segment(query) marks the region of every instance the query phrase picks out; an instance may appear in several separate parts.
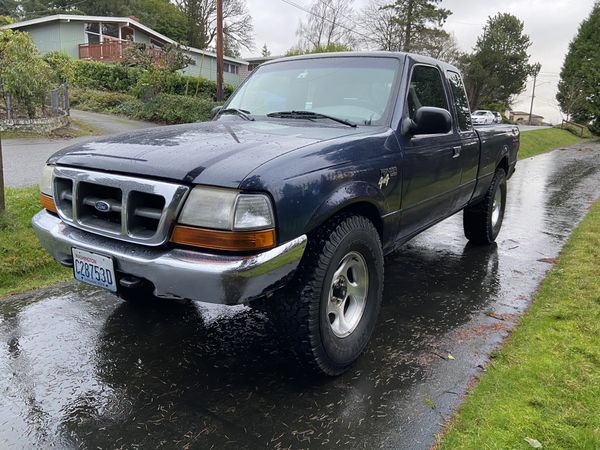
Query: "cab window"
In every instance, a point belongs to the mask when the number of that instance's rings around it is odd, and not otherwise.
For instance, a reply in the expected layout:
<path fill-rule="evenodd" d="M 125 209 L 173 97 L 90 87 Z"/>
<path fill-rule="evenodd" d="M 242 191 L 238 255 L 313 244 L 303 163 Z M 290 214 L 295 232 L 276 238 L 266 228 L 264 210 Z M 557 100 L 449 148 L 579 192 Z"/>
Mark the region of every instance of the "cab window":
<path fill-rule="evenodd" d="M 430 66 L 418 65 L 414 67 L 410 82 L 407 100 L 407 105 L 409 117 L 414 120 L 416 115 L 416 111 L 421 107 L 425 106 L 442 108 L 448 110 L 449 109 L 441 74 L 437 68 Z"/>
<path fill-rule="evenodd" d="M 447 75 L 454 99 L 459 128 L 462 131 L 466 131 L 471 130 L 472 126 L 470 108 L 462 79 L 458 73 L 450 71 L 448 71 Z"/>

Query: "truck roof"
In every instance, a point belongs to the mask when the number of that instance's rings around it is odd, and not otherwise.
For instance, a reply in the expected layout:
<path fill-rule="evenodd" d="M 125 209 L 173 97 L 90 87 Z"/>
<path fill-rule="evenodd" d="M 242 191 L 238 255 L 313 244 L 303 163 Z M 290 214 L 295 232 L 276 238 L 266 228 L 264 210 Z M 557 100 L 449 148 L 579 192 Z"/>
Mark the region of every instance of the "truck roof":
<path fill-rule="evenodd" d="M 403 61 L 407 59 L 420 63 L 435 65 L 445 70 L 451 70 L 461 74 L 458 68 L 448 63 L 426 56 L 413 53 L 384 51 L 351 51 L 347 52 L 336 52 L 309 54 L 285 57 L 265 62 L 263 65 L 267 65 L 274 64 L 285 61 L 312 59 L 321 59 L 347 57 L 381 57 L 394 58 Z"/>

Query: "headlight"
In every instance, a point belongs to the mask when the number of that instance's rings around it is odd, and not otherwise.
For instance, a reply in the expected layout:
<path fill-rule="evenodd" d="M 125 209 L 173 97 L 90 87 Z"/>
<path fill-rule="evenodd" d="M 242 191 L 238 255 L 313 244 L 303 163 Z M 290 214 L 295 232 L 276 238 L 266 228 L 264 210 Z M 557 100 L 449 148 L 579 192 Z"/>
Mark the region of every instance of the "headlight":
<path fill-rule="evenodd" d="M 53 176 L 54 166 L 50 165 L 46 165 L 43 170 L 42 173 L 39 186 L 40 192 L 51 197 L 53 196 Z"/>
<path fill-rule="evenodd" d="M 274 215 L 269 197 L 263 194 L 242 194 L 234 190 L 206 187 L 195 187 L 189 195 L 179 219 L 180 224 L 206 228 L 235 231 L 269 229 L 274 227 Z"/>
<path fill-rule="evenodd" d="M 276 244 L 276 233 L 274 227 L 275 221 L 271 202 L 268 196 L 261 194 L 242 194 L 235 190 L 206 187 L 196 187 L 190 192 L 171 237 L 171 242 L 182 245 L 227 251 L 234 251 L 251 252 L 272 249 Z"/>

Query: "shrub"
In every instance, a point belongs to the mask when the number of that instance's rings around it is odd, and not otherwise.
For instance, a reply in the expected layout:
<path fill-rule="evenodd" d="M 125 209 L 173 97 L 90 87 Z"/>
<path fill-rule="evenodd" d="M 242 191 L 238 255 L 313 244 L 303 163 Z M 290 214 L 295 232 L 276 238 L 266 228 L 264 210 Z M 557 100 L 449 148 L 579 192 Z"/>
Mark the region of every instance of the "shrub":
<path fill-rule="evenodd" d="M 52 81 L 56 84 L 61 84 L 67 82 L 72 83 L 74 78 L 74 60 L 70 58 L 67 54 L 61 51 L 48 52 L 43 56 L 43 60 L 48 64 L 52 72 L 51 75 Z"/>
<path fill-rule="evenodd" d="M 74 63 L 74 79 L 73 81 L 76 86 L 104 90 L 122 92 L 129 92 L 137 83 L 144 71 L 142 69 L 134 67 L 128 67 L 118 64 L 110 64 L 94 61 L 76 60 Z"/>
<path fill-rule="evenodd" d="M 216 102 L 216 82 L 199 77 L 183 75 L 162 70 L 150 70 L 145 72 L 139 79 L 136 88 L 132 91 L 136 96 L 140 97 L 145 89 L 158 93 L 164 93 L 176 95 L 181 95 L 211 99 Z M 227 84 L 224 87 L 224 95 L 226 99 L 233 93 L 234 87 Z"/>
<path fill-rule="evenodd" d="M 129 101 L 134 100 L 133 96 L 124 93 L 116 92 L 109 92 L 91 89 L 73 88 L 70 92 L 70 100 L 71 106 L 78 109 L 96 112 L 105 112 L 109 113 L 114 112 L 118 106 Z"/>
<path fill-rule="evenodd" d="M 74 64 L 74 85 L 87 88 L 130 93 L 139 97 L 146 88 L 154 92 L 207 98 L 216 100 L 216 82 L 199 77 L 183 75 L 166 70 L 154 69 L 143 69 L 139 67 L 129 67 L 119 64 L 110 64 L 92 61 L 76 60 Z M 225 99 L 233 92 L 234 87 L 226 84 L 224 88 Z"/>
<path fill-rule="evenodd" d="M 126 102 L 115 108 L 115 112 L 139 119 L 169 124 L 189 123 L 200 121 L 207 121 L 211 119 L 211 110 L 218 104 L 207 99 L 161 93 L 156 96 L 153 100 L 146 102 L 135 99 Z"/>
<path fill-rule="evenodd" d="M 31 118 L 35 117 L 38 108 L 43 106 L 45 96 L 50 86 L 51 69 L 44 61 L 40 59 L 37 50 L 29 33 L 10 30 L 0 30 L 0 98 L 4 98 L 5 94 L 11 94 L 13 101 L 13 108 L 16 114 L 23 110 Z"/>

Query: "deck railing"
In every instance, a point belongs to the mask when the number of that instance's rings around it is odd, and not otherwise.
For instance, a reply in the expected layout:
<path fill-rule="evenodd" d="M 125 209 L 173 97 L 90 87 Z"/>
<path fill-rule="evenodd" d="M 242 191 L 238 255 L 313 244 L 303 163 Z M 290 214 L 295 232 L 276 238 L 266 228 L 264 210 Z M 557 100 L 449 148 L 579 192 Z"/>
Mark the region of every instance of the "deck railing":
<path fill-rule="evenodd" d="M 126 50 L 133 47 L 135 43 L 128 41 L 108 41 L 110 42 L 98 43 L 79 44 L 79 59 L 95 60 L 100 61 L 113 62 L 121 60 Z M 160 56 L 162 52 L 159 48 L 147 46 L 146 51 L 155 59 L 160 60 Z"/>

